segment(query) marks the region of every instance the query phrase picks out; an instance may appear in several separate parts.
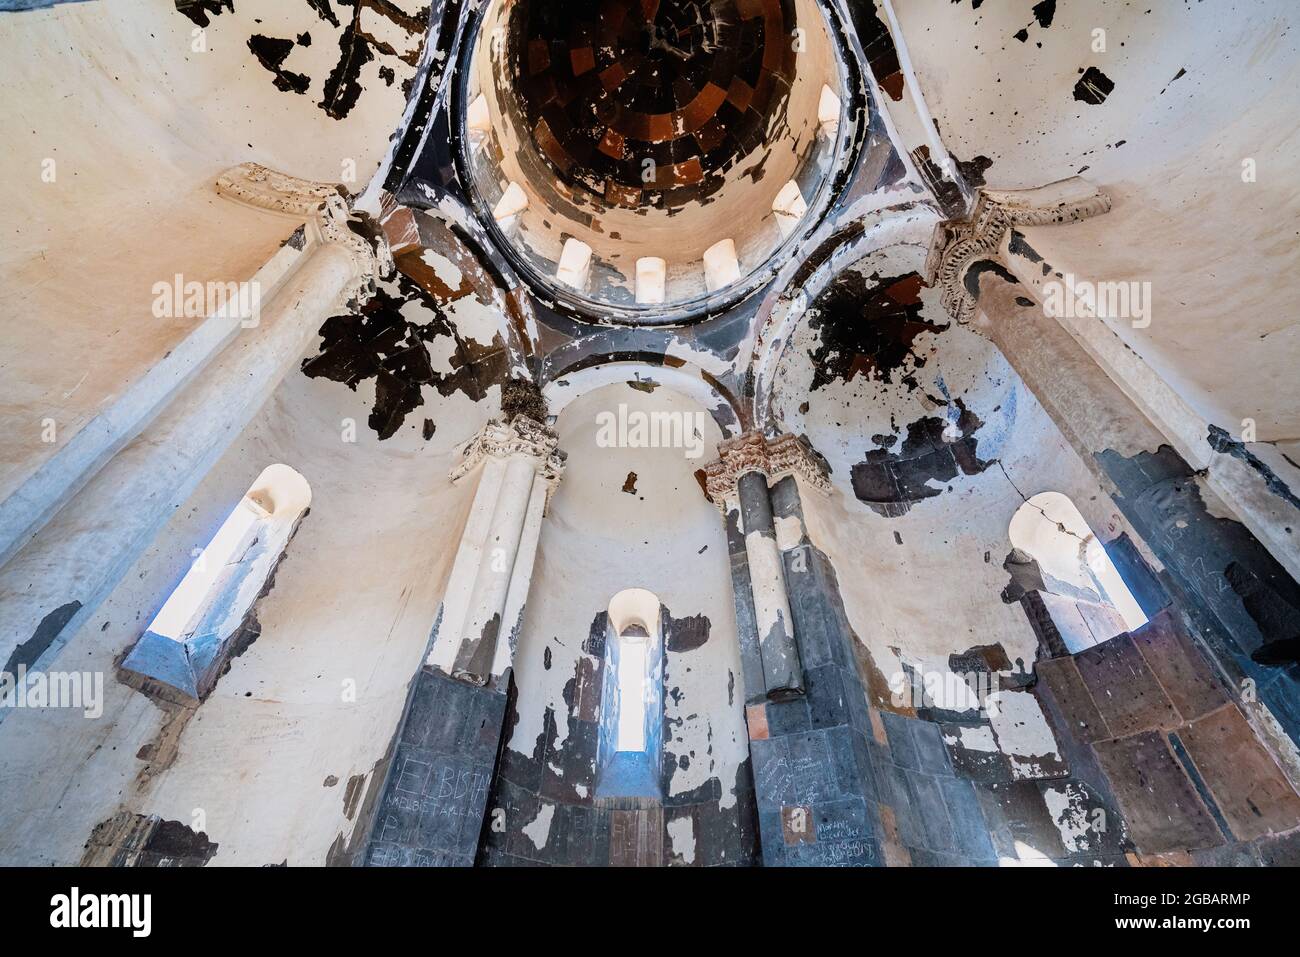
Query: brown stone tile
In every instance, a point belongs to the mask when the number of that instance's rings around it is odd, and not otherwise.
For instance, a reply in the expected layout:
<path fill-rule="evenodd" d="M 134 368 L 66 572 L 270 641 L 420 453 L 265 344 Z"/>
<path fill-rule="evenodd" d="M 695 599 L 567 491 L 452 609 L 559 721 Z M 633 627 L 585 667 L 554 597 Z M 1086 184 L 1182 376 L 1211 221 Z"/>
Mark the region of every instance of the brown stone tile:
<path fill-rule="evenodd" d="M 1229 704 L 1193 722 L 1180 735 L 1192 759 L 1228 823 L 1238 838 L 1248 840 L 1267 834 L 1286 831 L 1300 825 L 1300 799 L 1235 704 Z"/>
<path fill-rule="evenodd" d="M 534 39 L 529 41 L 528 48 L 528 69 L 531 76 L 544 72 L 550 68 L 550 58 L 549 47 L 544 39 Z"/>
<path fill-rule="evenodd" d="M 1074 659 L 1079 673 L 1112 735 L 1122 737 L 1138 732 L 1177 727 L 1182 724 L 1182 719 L 1129 636 L 1123 635 L 1079 653 Z"/>
<path fill-rule="evenodd" d="M 576 672 L 576 694 L 578 717 L 581 721 L 594 722 L 599 720 L 603 678 L 603 661 L 599 661 L 589 656 L 583 656 L 579 660 Z"/>
<path fill-rule="evenodd" d="M 768 739 L 770 735 L 765 704 L 760 703 L 747 706 L 745 710 L 748 729 L 748 736 L 751 741 Z"/>
<path fill-rule="evenodd" d="M 872 706 L 868 706 L 868 712 L 874 738 L 878 744 L 888 747 L 888 740 L 885 728 L 879 710 Z"/>
<path fill-rule="evenodd" d="M 595 68 L 594 50 L 588 45 L 587 47 L 574 48 L 570 50 L 571 65 L 574 76 L 580 76 Z"/>
<path fill-rule="evenodd" d="M 636 867 L 661 866 L 663 862 L 663 811 L 661 807 L 611 811 L 611 823 L 609 859 L 610 866 Z"/>
<path fill-rule="evenodd" d="M 1185 721 L 1191 721 L 1219 708 L 1230 700 L 1205 657 L 1186 634 L 1180 621 L 1172 610 L 1166 609 L 1158 614 L 1144 626 L 1131 634 L 1134 643 L 1170 699 Z"/>
<path fill-rule="evenodd" d="M 1097 740 L 1115 736 L 1108 728 L 1072 658 L 1045 659 L 1036 663 L 1035 670 L 1047 686 L 1060 709 L 1067 726 L 1064 730 L 1081 741 L 1090 743 Z"/>
<path fill-rule="evenodd" d="M 607 129 L 597 147 L 603 153 L 617 160 L 622 160 L 626 154 L 626 147 L 624 138 L 618 133 L 611 129 Z"/>
<path fill-rule="evenodd" d="M 1140 853 L 1146 855 L 1216 846 L 1223 843 L 1223 836 L 1160 732 L 1145 732 L 1126 738 L 1096 742 L 1094 747 L 1130 829 L 1131 835 Z"/>
<path fill-rule="evenodd" d="M 1132 867 L 1190 867 L 1195 866 L 1195 860 L 1189 852 L 1181 851 L 1166 852 L 1168 853 L 1143 855 L 1130 852 L 1125 855 Z"/>
<path fill-rule="evenodd" d="M 892 807 L 885 804 L 878 804 L 879 816 L 882 827 L 882 838 L 881 843 L 887 867 L 907 867 L 912 865 L 910 854 L 899 838 L 896 816 Z"/>
<path fill-rule="evenodd" d="M 754 94 L 753 88 L 741 78 L 735 76 L 729 86 L 727 99 L 736 109 L 743 113 L 748 109 L 752 101 Z"/>

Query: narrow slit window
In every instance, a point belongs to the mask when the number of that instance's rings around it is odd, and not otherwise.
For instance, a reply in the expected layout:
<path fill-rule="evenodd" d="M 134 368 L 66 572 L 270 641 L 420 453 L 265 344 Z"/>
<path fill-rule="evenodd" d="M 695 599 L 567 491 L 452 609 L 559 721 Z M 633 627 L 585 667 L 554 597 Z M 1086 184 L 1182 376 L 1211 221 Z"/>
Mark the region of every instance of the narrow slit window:
<path fill-rule="evenodd" d="M 660 781 L 663 726 L 662 660 L 663 648 L 660 621 L 660 603 L 656 596 L 640 588 L 620 592 L 609 605 L 603 661 L 604 674 L 597 761 L 596 797 L 609 798 L 638 798 L 659 799 L 662 793 Z"/>
<path fill-rule="evenodd" d="M 286 465 L 272 465 L 263 471 L 199 553 L 123 663 L 124 669 L 170 686 L 193 698 L 201 698 L 212 687 L 225 661 L 229 644 L 255 603 L 311 501 L 311 488 L 301 474 Z"/>

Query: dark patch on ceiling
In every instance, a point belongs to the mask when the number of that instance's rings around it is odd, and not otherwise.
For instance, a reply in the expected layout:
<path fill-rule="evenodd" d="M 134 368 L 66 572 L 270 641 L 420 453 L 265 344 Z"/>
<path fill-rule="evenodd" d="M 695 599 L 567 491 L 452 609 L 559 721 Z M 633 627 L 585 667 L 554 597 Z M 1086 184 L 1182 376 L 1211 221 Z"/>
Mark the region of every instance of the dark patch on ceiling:
<path fill-rule="evenodd" d="M 374 59 L 369 43 L 357 30 L 362 3 L 357 3 L 355 18 L 339 36 L 340 58 L 325 81 L 322 98 L 318 105 L 330 117 L 337 120 L 345 118 L 355 106 L 363 90 L 359 80 L 360 72 L 363 66 Z"/>
<path fill-rule="evenodd" d="M 958 399 L 953 403 L 958 414 L 953 442 L 945 441 L 944 432 L 949 423 L 945 418 L 926 416 L 910 424 L 900 449 L 896 452 L 886 449 L 869 450 L 861 462 L 854 465 L 850 473 L 855 496 L 879 514 L 889 517 L 897 517 L 906 513 L 915 502 L 940 495 L 945 489 L 932 487 L 929 482 L 947 483 L 959 474 L 972 475 L 981 473 L 997 460 L 982 460 L 978 457 L 976 433 L 984 423 Z"/>
<path fill-rule="evenodd" d="M 122 811 L 95 826 L 85 846 L 86 850 L 81 861 L 81 866 L 138 867 L 201 867 L 211 861 L 219 846 L 209 840 L 205 832 L 198 832 L 178 821 L 161 820 L 157 815 L 146 816 L 126 811 Z"/>
<path fill-rule="evenodd" d="M 347 314 L 328 318 L 321 328 L 320 354 L 303 361 L 302 370 L 305 375 L 343 383 L 355 391 L 359 381 L 376 379 L 376 396 L 368 423 L 382 441 L 395 435 L 408 414 L 423 404 L 422 387 L 431 385 L 444 397 L 460 391 L 473 401 L 482 401 L 489 387 L 503 379 L 506 354 L 498 334 L 487 348 L 460 336 L 438 298 L 400 271 L 394 281 L 380 286 L 358 316 Z M 443 335 L 455 339 L 450 374 L 434 370 L 427 345 Z M 430 319 L 419 325 L 402 316 L 403 306 L 417 301 Z"/>
<path fill-rule="evenodd" d="M 937 333 L 948 327 L 923 319 L 920 292 L 923 282 L 917 272 L 887 278 L 875 273 L 868 277 L 851 268 L 837 277 L 810 308 L 809 329 L 820 332 L 820 344 L 808 354 L 815 365 L 810 391 L 834 381 L 851 382 L 859 373 L 868 379 L 889 383 L 900 382 L 912 390 L 918 386 L 914 374 L 926 364 L 926 357 L 915 352 L 915 340 L 923 333 Z"/>
<path fill-rule="evenodd" d="M 977 188 L 985 185 L 985 174 L 994 161 L 987 156 L 979 155 L 968 161 L 960 161 L 953 157 L 955 163 L 961 176 L 969 186 Z"/>
<path fill-rule="evenodd" d="M 665 639 L 665 646 L 668 651 L 678 653 L 693 650 L 702 646 L 708 641 L 710 630 L 710 620 L 703 614 L 678 619 L 672 617 L 671 613 L 664 609 L 663 620 Z"/>
<path fill-rule="evenodd" d="M 501 409 L 503 417 L 508 420 L 521 415 L 545 425 L 549 416 L 546 402 L 540 390 L 535 383 L 529 380 L 517 378 L 511 378 L 502 383 Z"/>
<path fill-rule="evenodd" d="M 1210 425 L 1207 438 L 1208 445 L 1217 452 L 1235 457 L 1244 462 L 1261 476 L 1270 492 L 1278 496 L 1300 510 L 1300 498 L 1294 493 L 1286 482 L 1252 452 L 1247 447 L 1245 443 L 1233 439 L 1227 431 L 1217 426 Z"/>
<path fill-rule="evenodd" d="M 340 22 L 336 14 L 332 8 L 330 0 L 307 0 L 307 2 L 318 15 L 323 20 L 335 27 L 341 26 Z M 348 2 L 348 0 L 341 0 L 341 2 Z"/>
<path fill-rule="evenodd" d="M 83 605 L 80 601 L 71 601 L 57 608 L 44 616 L 29 639 L 18 644 L 13 650 L 3 670 L 10 675 L 16 674 L 18 666 L 31 667 L 50 646 Z"/>
<path fill-rule="evenodd" d="M 233 0 L 175 0 L 175 8 L 200 27 L 206 27 L 210 25 L 209 15 L 214 16 L 218 15 L 224 10 L 233 13 Z"/>
<path fill-rule="evenodd" d="M 1011 254 L 1021 256 L 1035 263 L 1043 262 L 1043 257 L 1028 244 L 1024 235 L 1018 231 L 1011 229 L 1008 249 Z"/>
<path fill-rule="evenodd" d="M 963 279 L 963 283 L 967 291 L 974 299 L 978 300 L 980 293 L 979 280 L 984 273 L 990 272 L 998 276 L 1010 284 L 1019 285 L 1019 280 L 1004 266 L 1000 262 L 990 259 L 983 259 L 977 261 L 970 266 Z"/>
<path fill-rule="evenodd" d="M 283 64 L 295 45 L 293 40 L 269 37 L 254 33 L 247 41 L 248 47 L 261 65 L 273 75 L 276 88 L 282 91 L 304 94 L 310 85 L 310 77 L 283 69 Z"/>
<path fill-rule="evenodd" d="M 1083 73 L 1073 89 L 1073 99 L 1092 105 L 1098 105 L 1103 103 L 1114 89 L 1114 82 L 1097 68 L 1089 66 Z"/>

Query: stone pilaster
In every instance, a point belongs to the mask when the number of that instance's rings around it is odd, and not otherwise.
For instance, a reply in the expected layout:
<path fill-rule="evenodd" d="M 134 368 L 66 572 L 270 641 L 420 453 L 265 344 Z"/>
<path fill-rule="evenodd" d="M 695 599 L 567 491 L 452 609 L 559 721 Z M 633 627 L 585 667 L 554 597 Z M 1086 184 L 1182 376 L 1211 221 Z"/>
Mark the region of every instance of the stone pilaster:
<path fill-rule="evenodd" d="M 1295 779 L 1300 779 L 1300 679 L 1293 666 L 1265 663 L 1270 645 L 1286 639 L 1284 622 L 1300 620 L 1300 585 L 1244 524 L 1224 516 L 1232 511 L 1207 480 L 1205 470 L 1193 467 L 1175 448 L 1176 444 L 1106 371 L 1073 333 L 1030 297 L 1032 290 L 1003 265 L 1007 226 L 1070 221 L 1109 207 L 1101 196 L 1062 207 L 1057 220 L 1028 203 L 1011 208 L 990 198 L 979 206 L 971 224 L 945 224 L 937 230 L 930 257 L 932 279 L 944 288 L 944 300 L 954 318 L 987 336 L 997 346 L 1081 458 L 1091 468 L 1142 541 L 1133 543 L 1126 534 L 1104 545 L 1149 618 L 1171 604 L 1187 617 L 1207 654 L 1239 694 L 1257 732 Z M 1163 568 L 1157 576 L 1145 561 L 1137 545 L 1142 544 Z"/>
<path fill-rule="evenodd" d="M 733 588 L 737 589 L 738 622 L 742 630 L 741 649 L 746 661 L 747 697 L 762 696 L 775 700 L 804 693 L 803 676 L 773 515 L 769 488 L 771 480 L 796 472 L 813 486 L 825 488 L 826 479 L 806 442 L 790 434 L 770 441 L 757 431 L 719 444 L 719 459 L 705 468 L 707 492 L 726 517 L 733 560 Z M 737 569 L 737 559 L 743 548 L 743 569 Z"/>
<path fill-rule="evenodd" d="M 451 476 L 454 482 L 477 481 L 473 504 L 432 633 L 429 654 L 413 680 L 404 714 L 396 735 L 365 854 L 365 864 L 413 866 L 471 866 L 475 858 L 496 767 L 505 716 L 512 663 L 546 505 L 563 472 L 565 463 L 555 433 L 528 416 L 516 415 L 508 421 L 494 419 L 469 443 Z"/>
<path fill-rule="evenodd" d="M 746 699 L 746 711 L 763 861 L 766 866 L 874 865 L 880 862 L 879 823 L 867 737 L 871 733 L 865 693 L 857 667 L 852 636 L 831 565 L 807 537 L 803 521 L 802 494 L 827 494 L 830 488 L 822 462 L 806 441 L 788 434 L 769 440 L 756 431 L 719 445 L 719 460 L 706 468 L 707 490 L 727 521 Z M 769 619 L 775 606 L 786 629 L 764 637 L 760 622 Z"/>
<path fill-rule="evenodd" d="M 337 186 L 298 179 L 246 163 L 223 174 L 214 186 L 220 195 L 284 217 L 287 242 L 247 283 L 259 291 L 256 313 L 242 316 L 240 308 L 220 309 L 205 318 L 146 374 L 127 386 L 120 397 L 74 435 L 0 507 L 0 592 L 16 597 L 0 603 L 0 660 L 35 667 L 39 659 L 50 660 L 114 589 L 131 566 L 298 363 L 325 319 L 366 298 L 390 262 L 383 239 L 368 242 L 350 229 L 347 205 Z M 18 636 L 41 633 L 44 639 L 13 657 Z M 69 603 L 69 583 L 76 600 Z"/>

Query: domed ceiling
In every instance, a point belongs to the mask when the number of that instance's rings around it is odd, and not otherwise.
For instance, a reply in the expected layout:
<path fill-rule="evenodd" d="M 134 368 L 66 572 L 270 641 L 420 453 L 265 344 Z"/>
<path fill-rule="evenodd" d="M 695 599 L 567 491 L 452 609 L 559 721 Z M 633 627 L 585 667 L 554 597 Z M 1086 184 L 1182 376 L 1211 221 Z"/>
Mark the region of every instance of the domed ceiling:
<path fill-rule="evenodd" d="M 586 0 L 576 4 L 528 3 L 517 6 L 510 29 L 523 34 L 510 42 L 517 88 L 534 138 L 557 175 L 610 203 L 636 207 L 661 199 L 671 207 L 710 195 L 724 184 L 722 173 L 761 147 L 785 121 L 781 114 L 795 74 L 796 45 L 789 40 L 798 23 L 792 0 L 769 0 L 765 3 L 730 0 L 667 0 L 625 4 Z"/>
<path fill-rule="evenodd" d="M 812 223 L 829 202 L 828 171 L 835 164 L 844 60 L 826 11 L 811 0 L 582 0 L 570 3 L 499 1 L 487 7 L 463 76 L 461 158 L 481 221 L 498 234 L 523 273 L 576 311 L 600 312 L 601 320 L 656 324 L 667 308 L 717 302 L 755 288 L 759 274 L 791 240 L 792 223 Z M 566 251 L 579 253 L 580 278 L 565 278 L 561 267 Z M 656 276 L 656 292 L 648 296 L 643 281 L 647 262 Z"/>

